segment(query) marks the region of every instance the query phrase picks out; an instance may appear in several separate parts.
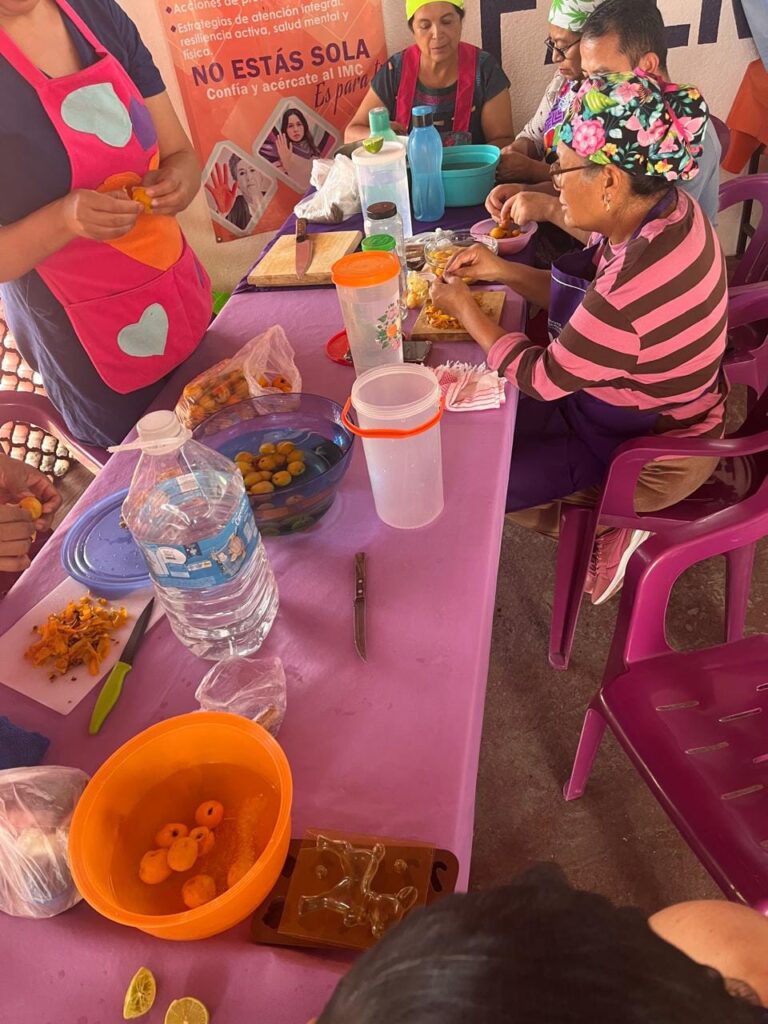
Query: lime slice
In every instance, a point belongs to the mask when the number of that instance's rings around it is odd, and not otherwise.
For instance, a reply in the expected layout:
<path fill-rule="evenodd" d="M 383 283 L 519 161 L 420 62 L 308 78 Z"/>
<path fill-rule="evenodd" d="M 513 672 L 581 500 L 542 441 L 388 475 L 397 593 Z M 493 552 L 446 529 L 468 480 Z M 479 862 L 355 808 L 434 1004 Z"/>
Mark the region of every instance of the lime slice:
<path fill-rule="evenodd" d="M 185 997 L 171 1002 L 166 1013 L 164 1024 L 209 1024 L 209 1012 L 203 1003 L 192 997 Z"/>
<path fill-rule="evenodd" d="M 123 1009 L 123 1016 L 125 1020 L 135 1019 L 147 1013 L 153 1005 L 156 997 L 156 981 L 151 971 L 142 966 L 133 977 L 125 994 Z"/>
<path fill-rule="evenodd" d="M 363 140 L 363 146 L 366 151 L 373 154 L 378 153 L 382 148 L 384 141 L 383 137 L 378 136 L 374 136 Z"/>

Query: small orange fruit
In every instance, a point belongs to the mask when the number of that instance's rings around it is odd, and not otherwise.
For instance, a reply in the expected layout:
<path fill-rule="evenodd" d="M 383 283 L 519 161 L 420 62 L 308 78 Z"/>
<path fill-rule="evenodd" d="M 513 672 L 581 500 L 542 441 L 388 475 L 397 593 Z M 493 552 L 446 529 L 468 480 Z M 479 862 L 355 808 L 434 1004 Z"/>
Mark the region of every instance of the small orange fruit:
<path fill-rule="evenodd" d="M 250 869 L 252 865 L 252 860 L 241 857 L 230 866 L 227 876 L 227 887 L 231 888 L 241 880 Z"/>
<path fill-rule="evenodd" d="M 200 804 L 195 813 L 195 820 L 198 825 L 204 825 L 214 830 L 221 822 L 224 816 L 224 808 L 222 804 L 215 800 L 209 800 Z"/>
<path fill-rule="evenodd" d="M 216 898 L 216 886 L 213 878 L 204 874 L 198 874 L 186 880 L 182 888 L 182 900 L 189 909 L 195 909 Z"/>
<path fill-rule="evenodd" d="M 268 455 L 260 458 L 257 463 L 259 470 L 264 470 L 273 471 L 277 466 L 274 456 Z"/>
<path fill-rule="evenodd" d="M 269 481 L 265 480 L 257 482 L 248 488 L 248 493 L 252 495 L 266 494 L 274 492 L 274 485 Z"/>
<path fill-rule="evenodd" d="M 189 835 L 189 828 L 182 823 L 170 823 L 165 825 L 159 830 L 155 836 L 155 845 L 162 848 L 169 848 L 176 839 L 183 838 Z"/>
<path fill-rule="evenodd" d="M 22 498 L 19 502 L 19 507 L 27 511 L 33 520 L 37 520 L 42 516 L 43 510 L 42 503 L 35 497 L 30 495 Z"/>
<path fill-rule="evenodd" d="M 141 186 L 134 186 L 130 192 L 130 198 L 134 201 L 140 203 L 144 208 L 146 213 L 152 213 L 152 199 L 147 193 L 145 188 Z"/>
<path fill-rule="evenodd" d="M 281 441 L 277 446 L 277 452 L 283 455 L 287 455 L 293 452 L 295 448 L 295 446 L 292 442 L 288 441 Z"/>
<path fill-rule="evenodd" d="M 164 849 L 158 849 L 146 852 L 141 860 L 139 868 L 139 877 L 142 882 L 152 885 L 162 883 L 170 877 L 172 872 L 168 862 L 168 851 Z"/>
<path fill-rule="evenodd" d="M 203 856 L 210 852 L 215 843 L 214 833 L 206 826 L 198 826 L 190 830 L 189 837 L 195 840 L 198 844 L 200 856 Z"/>
<path fill-rule="evenodd" d="M 188 836 L 187 837 L 176 839 L 167 851 L 167 859 L 169 867 L 174 871 L 179 872 L 183 872 L 191 868 L 197 860 L 199 853 L 199 847 L 197 842 Z"/>
<path fill-rule="evenodd" d="M 294 477 L 302 475 L 306 470 L 305 462 L 297 461 L 293 461 L 288 464 L 287 469 L 290 475 Z"/>
<path fill-rule="evenodd" d="M 259 455 L 263 456 L 274 455 L 276 451 L 275 444 L 266 442 L 260 445 L 259 450 Z"/>
<path fill-rule="evenodd" d="M 283 487 L 287 486 L 292 482 L 293 478 L 290 472 L 285 471 L 281 471 L 274 474 L 272 478 L 272 483 L 279 487 Z"/>

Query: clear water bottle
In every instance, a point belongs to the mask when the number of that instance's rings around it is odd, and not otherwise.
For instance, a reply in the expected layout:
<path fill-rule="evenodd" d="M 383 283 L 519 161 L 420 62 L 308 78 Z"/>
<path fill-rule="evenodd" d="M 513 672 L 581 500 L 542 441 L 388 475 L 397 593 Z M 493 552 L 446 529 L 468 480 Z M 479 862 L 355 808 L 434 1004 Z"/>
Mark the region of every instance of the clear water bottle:
<path fill-rule="evenodd" d="M 141 453 L 122 512 L 133 537 L 144 553 L 158 598 L 178 639 L 200 657 L 216 661 L 231 654 L 246 655 L 259 649 L 270 630 L 279 608 L 276 583 L 239 472 L 229 459 L 191 439 L 191 434 L 172 411 L 155 411 L 138 422 L 138 440 L 113 450 L 140 449 Z"/>
<path fill-rule="evenodd" d="M 428 106 L 416 106 L 412 112 L 412 128 L 408 141 L 407 151 L 412 177 L 411 198 L 415 219 L 424 222 L 433 222 L 442 218 L 445 210 L 445 197 L 441 171 L 443 151 L 442 139 L 433 124 L 432 108 Z"/>
<path fill-rule="evenodd" d="M 397 252 L 402 261 L 405 262 L 405 244 L 403 223 L 395 203 L 386 201 L 372 204 L 366 208 L 364 219 L 364 233 L 366 237 L 381 234 L 390 235 L 395 239 Z"/>
<path fill-rule="evenodd" d="M 391 141 L 395 142 L 399 141 L 395 132 L 391 127 L 389 113 L 386 107 L 381 106 L 373 108 L 369 111 L 369 117 L 370 137 L 380 137 L 387 141 Z"/>

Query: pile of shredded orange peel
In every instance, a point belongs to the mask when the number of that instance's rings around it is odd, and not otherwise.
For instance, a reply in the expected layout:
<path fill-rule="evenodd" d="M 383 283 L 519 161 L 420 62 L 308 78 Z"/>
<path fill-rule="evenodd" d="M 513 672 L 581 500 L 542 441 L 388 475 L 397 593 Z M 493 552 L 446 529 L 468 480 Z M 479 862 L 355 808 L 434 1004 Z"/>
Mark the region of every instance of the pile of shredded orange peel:
<path fill-rule="evenodd" d="M 81 665 L 86 665 L 91 675 L 97 675 L 101 665 L 110 652 L 113 633 L 127 622 L 128 614 L 124 607 L 112 608 L 104 598 L 95 600 L 88 595 L 77 601 L 70 601 L 62 612 L 49 615 L 47 621 L 33 629 L 41 637 L 26 650 L 25 655 L 35 666 L 46 666 L 51 668 L 50 678 L 54 679 Z"/>

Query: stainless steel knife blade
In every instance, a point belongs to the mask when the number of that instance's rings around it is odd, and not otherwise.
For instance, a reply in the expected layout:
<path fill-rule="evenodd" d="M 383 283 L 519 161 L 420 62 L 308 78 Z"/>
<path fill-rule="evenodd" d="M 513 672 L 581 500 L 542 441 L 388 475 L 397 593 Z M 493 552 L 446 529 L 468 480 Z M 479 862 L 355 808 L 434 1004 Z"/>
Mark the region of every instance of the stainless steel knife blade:
<path fill-rule="evenodd" d="M 313 254 L 313 241 L 307 230 L 307 220 L 304 218 L 298 218 L 296 222 L 296 229 L 295 236 L 296 240 L 295 263 L 295 268 L 298 279 L 304 279 L 311 263 Z"/>
<path fill-rule="evenodd" d="M 366 629 L 366 553 L 356 553 L 355 558 L 355 586 L 354 609 L 354 639 L 356 651 L 363 661 L 367 661 Z"/>

